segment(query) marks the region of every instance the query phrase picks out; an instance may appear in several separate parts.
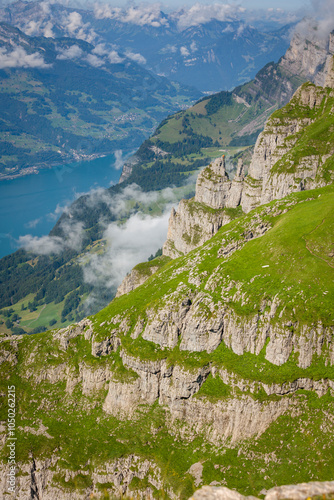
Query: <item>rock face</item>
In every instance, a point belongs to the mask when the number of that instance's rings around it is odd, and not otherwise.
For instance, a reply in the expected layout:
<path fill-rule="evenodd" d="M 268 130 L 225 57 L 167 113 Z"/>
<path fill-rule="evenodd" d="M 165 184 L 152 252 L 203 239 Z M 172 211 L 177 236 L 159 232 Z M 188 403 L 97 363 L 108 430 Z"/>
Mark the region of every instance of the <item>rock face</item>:
<path fill-rule="evenodd" d="M 254 152 L 249 171 L 244 183 L 241 200 L 242 209 L 246 213 L 258 206 L 269 202 L 275 199 L 280 199 L 291 193 L 323 186 L 332 181 L 322 175 L 326 164 L 333 155 L 334 148 L 329 148 L 327 153 L 320 156 L 315 148 L 314 154 L 301 154 L 299 158 L 290 153 L 303 135 L 309 126 L 319 119 L 317 112 L 333 96 L 325 89 L 309 84 L 304 84 L 295 94 L 288 108 L 291 113 L 274 114 L 268 121 L 264 130 L 257 139 Z M 295 110 L 299 108 L 309 111 L 297 119 Z M 329 72 L 326 80 L 328 84 L 332 81 Z M 313 113 L 314 118 L 307 117 Z"/>
<path fill-rule="evenodd" d="M 297 30 L 292 39 L 290 46 L 280 63 L 282 69 L 291 74 L 296 75 L 300 75 L 313 82 L 317 85 L 324 85 L 326 70 L 326 65 L 329 55 L 334 54 L 334 33 L 329 34 L 329 39 L 317 37 L 317 31 L 313 26 L 314 20 L 303 22 L 303 32 L 301 33 Z"/>
<path fill-rule="evenodd" d="M 167 240 L 163 248 L 163 253 L 173 258 L 189 252 L 209 239 L 238 212 L 232 212 L 238 208 L 246 213 L 259 206 L 276 199 L 280 199 L 292 193 L 324 186 L 332 182 L 333 172 L 331 165 L 333 160 L 334 150 L 329 131 L 326 148 L 320 145 L 319 149 L 310 131 L 311 149 L 305 146 L 304 139 L 313 124 L 322 120 L 322 109 L 327 113 L 333 113 L 332 104 L 334 92 L 334 65 L 334 57 L 330 56 L 326 63 L 326 73 L 324 77 L 325 87 L 318 87 L 310 83 L 303 84 L 296 92 L 288 105 L 273 114 L 267 122 L 263 132 L 258 136 L 248 174 L 245 179 L 242 161 L 238 165 L 236 177 L 231 182 L 225 168 L 225 156 L 214 161 L 199 174 L 196 185 L 196 194 L 193 200 L 182 200 L 176 212 L 173 208 L 169 223 Z M 334 45 L 334 34 L 331 38 L 331 51 Z"/>
<path fill-rule="evenodd" d="M 152 266 L 148 269 L 151 271 L 147 274 L 144 274 L 133 268 L 130 273 L 124 278 L 122 282 L 119 286 L 117 290 L 116 297 L 118 297 L 124 294 L 128 293 L 136 288 L 146 281 L 150 276 L 150 275 L 154 273 L 158 270 L 159 266 Z"/>
<path fill-rule="evenodd" d="M 304 500 L 315 497 L 321 497 L 325 500 L 332 498 L 334 494 L 334 481 L 326 481 L 324 482 L 317 482 L 303 483 L 295 485 L 286 485 L 272 488 L 266 492 L 264 500 Z M 217 487 L 205 486 L 194 493 L 190 500 L 235 500 L 256 499 L 256 497 L 242 495 L 235 490 L 231 490 L 225 487 Z"/>
<path fill-rule="evenodd" d="M 232 214 L 224 209 L 227 208 L 235 208 L 239 205 L 240 201 L 244 176 L 244 172 L 242 160 L 239 161 L 236 175 L 233 181 L 230 180 L 225 167 L 225 155 L 215 160 L 199 174 L 196 184 L 196 193 L 194 198 L 190 200 L 181 200 L 177 211 L 173 208 L 171 213 L 166 241 L 163 247 L 163 254 L 174 258 L 187 253 L 207 241 L 218 231 L 221 226 L 226 224 L 232 220 Z"/>

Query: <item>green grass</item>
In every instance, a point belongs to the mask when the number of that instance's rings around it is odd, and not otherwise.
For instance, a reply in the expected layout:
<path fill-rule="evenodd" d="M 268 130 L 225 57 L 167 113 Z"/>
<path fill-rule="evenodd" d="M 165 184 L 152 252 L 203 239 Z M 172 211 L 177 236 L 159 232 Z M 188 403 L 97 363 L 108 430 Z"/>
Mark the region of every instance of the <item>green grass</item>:
<path fill-rule="evenodd" d="M 302 86 L 302 90 L 307 91 L 311 89 L 320 96 L 321 104 L 313 108 L 301 105 L 299 96 L 297 95 L 283 108 L 272 115 L 268 124 L 268 132 L 270 132 L 270 126 L 279 124 L 285 126 L 289 122 L 295 120 L 310 119 L 311 123 L 293 136 L 288 136 L 286 140 L 286 145 L 292 137 L 296 140 L 294 147 L 290 150 L 275 164 L 271 170 L 271 175 L 284 172 L 294 173 L 305 168 L 302 161 L 310 156 L 316 157 L 320 162 L 320 167 L 317 174 L 318 179 L 323 178 L 329 183 L 333 177 L 334 163 L 332 155 L 332 146 L 334 138 L 334 120 L 332 111 L 334 106 L 334 99 L 329 88 L 317 87 L 311 83 L 307 83 Z M 327 155 L 332 156 L 322 165 L 322 157 Z"/>
<path fill-rule="evenodd" d="M 239 218 L 224 227 L 204 246 L 183 257 L 166 264 L 143 285 L 134 291 L 115 300 L 93 319 L 100 338 L 104 337 L 104 327 L 97 326 L 103 321 L 127 310 L 132 331 L 139 317 L 146 318 L 145 309 L 159 310 L 173 292 L 175 304 L 186 295 L 203 290 L 212 272 L 216 274 L 216 287 L 210 294 L 213 301 L 226 300 L 230 310 L 229 314 L 237 315 L 241 324 L 245 324 L 259 312 L 264 301 L 269 303 L 276 299 L 280 304 L 272 321 L 275 326 L 291 320 L 295 335 L 299 335 L 303 325 L 316 325 L 319 321 L 325 326 L 331 326 L 333 321 L 331 309 L 334 292 L 332 268 L 312 250 L 319 241 L 332 242 L 333 206 L 333 186 L 310 192 L 304 192 L 292 195 L 283 201 L 270 203 L 275 214 L 276 208 L 288 208 L 287 214 L 272 216 L 264 206 L 254 211 L 273 226 L 263 237 L 249 241 L 244 247 L 227 259 L 219 258 L 217 254 L 223 239 L 226 245 L 235 240 L 242 240 L 241 235 L 253 217 L 252 213 Z M 238 356 L 222 344 L 210 357 L 205 353 L 199 353 L 198 364 L 214 361 L 244 377 L 261 380 L 267 383 L 292 380 L 296 377 L 308 376 L 312 378 L 333 377 L 331 368 L 315 361 L 308 371 L 298 369 L 295 358 L 281 367 L 277 367 L 250 353 Z M 127 336 L 122 341 L 125 348 L 133 355 L 148 359 L 154 359 L 171 356 L 175 361 L 175 354 L 167 350 L 162 351 L 152 343 L 139 338 L 134 340 Z M 195 269 L 197 275 L 206 270 L 208 277 L 198 288 L 188 282 L 188 272 L 194 266 L 187 267 L 187 262 L 196 257 Z M 225 291 L 231 281 L 237 284 L 244 297 L 244 303 L 232 299 L 236 291 L 235 287 Z M 312 238 L 312 248 L 308 249 L 304 238 Z M 184 285 L 179 294 L 174 294 L 181 281 Z M 257 359 L 264 363 L 255 370 Z M 179 351 L 179 363 L 184 357 L 183 352 Z M 312 196 L 314 200 L 304 201 Z"/>
<path fill-rule="evenodd" d="M 172 298 L 176 311 L 184 298 L 203 292 L 216 304 L 214 312 L 203 303 L 203 315 L 219 314 L 224 302 L 230 313 L 238 316 L 241 325 L 262 310 L 267 311 L 274 296 L 282 302 L 273 321 L 277 325 L 291 319 L 297 336 L 301 324 L 332 324 L 333 285 L 334 279 L 328 249 L 332 244 L 334 186 L 294 194 L 242 216 L 227 224 L 205 245 L 174 261 L 164 262 L 160 270 L 134 291 L 116 299 L 93 318 L 96 342 L 109 337 L 112 330 L 128 315 L 131 330 L 120 336 L 123 351 L 142 360 L 166 359 L 168 365 L 178 365 L 193 374 L 205 365 L 224 368 L 235 377 L 244 379 L 244 391 L 224 384 L 218 375 L 208 377 L 192 401 L 194 405 L 218 405 L 222 411 L 239 400 L 268 411 L 285 398 L 294 412 L 287 410 L 258 436 L 235 443 L 215 437 L 213 441 L 208 440 L 213 424 L 208 423 L 195 431 L 183 420 L 169 421 L 168 409 L 155 403 L 151 406 L 140 405 L 131 420 L 121 420 L 104 412 L 102 408 L 107 392 L 107 385 L 99 391 L 83 396 L 80 381 L 71 395 L 65 391 L 65 379 L 51 385 L 46 379 L 37 385 L 34 379 L 46 369 L 50 370 L 65 363 L 74 374 L 79 374 L 79 367 L 83 362 L 91 371 L 100 368 L 111 370 L 113 380 L 131 383 L 139 376 L 124 366 L 119 351 L 97 359 L 91 353 L 91 342 L 80 336 L 70 340 L 68 349 L 63 351 L 51 332 L 21 338 L 17 365 L 2 364 L 0 391 L 5 395 L 7 385 L 15 384 L 17 389 L 17 458 L 19 462 L 28 462 L 32 452 L 35 458 L 48 458 L 55 454 L 59 457 L 54 483 L 70 491 L 82 491 L 91 484 L 95 468 L 104 469 L 107 462 L 135 455 L 160 467 L 163 491 L 152 489 L 156 498 L 162 498 L 170 487 L 182 499 L 189 498 L 195 489 L 194 478 L 187 472 L 195 461 L 203 464 L 203 483 L 215 481 L 246 494 L 258 495 L 262 488 L 268 489 L 276 484 L 332 479 L 334 446 L 329 438 L 333 433 L 333 396 L 329 393 L 320 398 L 315 394 L 303 390 L 283 397 L 266 395 L 261 385 L 294 381 L 298 378 L 334 379 L 334 367 L 326 362 L 326 348 L 307 369 L 298 368 L 296 352 L 280 367 L 265 360 L 266 345 L 259 355 L 248 353 L 237 355 L 222 342 L 213 353 L 180 351 L 179 343 L 174 349 L 162 349 L 157 345 L 142 338 L 132 339 L 130 335 L 139 318 L 145 318 L 146 308 L 157 311 Z M 234 241 L 243 241 L 243 233 L 259 218 L 272 226 L 263 237 L 250 241 L 227 259 L 217 257 L 219 248 Z M 198 274 L 207 271 L 207 276 L 198 287 L 188 281 L 190 270 Z M 24 431 L 25 427 L 39 428 L 42 421 L 51 437 Z M 244 304 L 232 298 L 237 288 L 225 289 L 233 281 L 244 295 Z M 148 476 L 144 481 L 136 478 L 130 486 L 135 490 L 150 484 Z M 74 479 L 65 482 L 65 468 L 74 471 Z M 259 390 L 251 394 L 247 382 L 257 382 Z M 217 279 L 214 288 L 205 287 L 213 273 Z M 15 352 L 8 339 L 3 345 L 4 351 Z M 6 404 L 1 406 L 0 419 L 6 419 Z M 6 460 L 6 451 L 3 447 L 1 458 Z M 275 213 L 286 208 L 287 213 Z"/>

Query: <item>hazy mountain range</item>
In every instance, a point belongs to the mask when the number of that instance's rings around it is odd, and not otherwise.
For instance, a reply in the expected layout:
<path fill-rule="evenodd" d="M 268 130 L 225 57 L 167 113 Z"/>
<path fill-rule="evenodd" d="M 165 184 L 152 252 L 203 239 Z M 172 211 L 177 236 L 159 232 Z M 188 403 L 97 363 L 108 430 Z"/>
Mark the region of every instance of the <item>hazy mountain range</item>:
<path fill-rule="evenodd" d="M 114 58 L 126 56 L 156 73 L 188 85 L 194 86 L 203 91 L 216 91 L 231 88 L 252 78 L 265 63 L 279 58 L 288 47 L 292 24 L 282 26 L 277 22 L 265 31 L 263 24 L 261 30 L 241 19 L 242 9 L 228 5 L 196 6 L 167 14 L 161 11 L 157 4 L 149 5 L 141 4 L 123 9 L 107 5 L 96 5 L 94 10 L 74 9 L 57 3 L 39 2 L 16 2 L 0 10 L 0 19 L 19 28 L 28 35 L 59 38 L 64 36 L 84 40 L 97 46 L 97 51 L 114 50 Z"/>

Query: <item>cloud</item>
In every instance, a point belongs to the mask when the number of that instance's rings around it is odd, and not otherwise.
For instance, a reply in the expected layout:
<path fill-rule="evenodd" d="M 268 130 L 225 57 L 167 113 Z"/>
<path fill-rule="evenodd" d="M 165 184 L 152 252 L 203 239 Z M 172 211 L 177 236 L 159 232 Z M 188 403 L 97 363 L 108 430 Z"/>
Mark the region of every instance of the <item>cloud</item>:
<path fill-rule="evenodd" d="M 71 11 L 68 15 L 63 17 L 62 22 L 64 28 L 70 36 L 86 41 L 89 43 L 93 43 L 97 36 L 95 32 L 91 27 L 90 23 L 83 23 L 81 14 L 75 11 Z"/>
<path fill-rule="evenodd" d="M 0 48 L 0 69 L 7 68 L 16 68 L 20 67 L 29 68 L 47 68 L 51 66 L 50 64 L 46 64 L 41 54 L 37 52 L 30 54 L 27 53 L 23 47 L 17 46 L 11 51 L 13 52 L 8 52 L 5 47 Z"/>
<path fill-rule="evenodd" d="M 25 227 L 32 228 L 34 228 L 42 221 L 42 217 L 32 220 L 25 224 Z"/>
<path fill-rule="evenodd" d="M 118 53 L 114 50 L 112 50 L 108 55 L 108 59 L 111 64 L 118 64 L 124 61 L 124 59 L 120 57 Z"/>
<path fill-rule="evenodd" d="M 88 54 L 86 58 L 87 62 L 92 66 L 98 68 L 104 65 L 105 64 L 104 60 L 93 54 Z"/>
<path fill-rule="evenodd" d="M 57 59 L 63 60 L 80 58 L 82 56 L 83 52 L 81 48 L 77 45 L 76 44 L 64 49 L 60 48 L 58 48 L 59 54 L 57 55 Z"/>
<path fill-rule="evenodd" d="M 177 51 L 178 50 L 176 45 L 171 45 L 169 44 L 160 50 L 160 53 L 176 53 Z"/>
<path fill-rule="evenodd" d="M 186 57 L 190 55 L 190 53 L 188 49 L 184 46 L 181 46 L 180 51 L 182 56 Z"/>
<path fill-rule="evenodd" d="M 195 41 L 192 41 L 191 45 L 190 46 L 190 50 L 193 52 L 197 51 L 197 46 Z"/>
<path fill-rule="evenodd" d="M 98 56 L 107 56 L 108 59 L 111 64 L 118 64 L 124 61 L 124 58 L 120 57 L 116 50 L 110 50 L 110 48 L 106 47 L 106 43 L 99 43 L 101 44 L 96 45 L 94 49 L 92 50 L 92 54 L 94 54 Z"/>
<path fill-rule="evenodd" d="M 47 24 L 43 27 L 43 36 L 45 36 L 47 38 L 54 38 L 55 36 L 54 32 L 52 31 L 53 27 L 53 25 L 50 20 L 49 22 L 45 23 Z"/>
<path fill-rule="evenodd" d="M 301 37 L 313 40 L 319 40 L 326 41 L 330 33 L 334 27 L 334 17 L 333 0 L 311 0 L 313 11 L 313 19 L 309 17 L 302 20 L 296 27 L 295 32 L 299 34 Z"/>
<path fill-rule="evenodd" d="M 106 19 L 104 18 L 113 19 L 125 23 L 129 23 L 141 26 L 151 26 L 157 28 L 161 26 L 168 26 L 168 20 L 162 15 L 160 3 L 148 4 L 143 3 L 138 5 L 132 5 L 126 9 L 122 9 L 118 7 L 112 7 L 108 4 L 95 6 L 94 12 L 96 19 Z"/>
<path fill-rule="evenodd" d="M 98 287 L 115 288 L 119 285 L 128 272 L 137 264 L 144 261 L 159 248 L 160 248 L 166 239 L 170 209 L 168 209 L 159 217 L 151 217 L 140 214 L 135 214 L 130 217 L 124 225 L 120 226 L 116 223 L 109 224 L 104 233 L 103 237 L 107 242 L 107 249 L 105 253 L 101 255 L 93 254 L 84 269 L 84 278 L 86 282 Z"/>
<path fill-rule="evenodd" d="M 74 11 L 70 13 L 69 13 L 68 17 L 64 19 L 64 25 L 67 29 L 68 33 L 73 35 L 77 30 L 83 26 L 82 17 L 78 12 Z"/>
<path fill-rule="evenodd" d="M 125 55 L 130 59 L 139 64 L 146 64 L 146 60 L 144 56 L 139 53 L 134 53 L 131 51 L 126 51 Z"/>
<path fill-rule="evenodd" d="M 123 158 L 123 154 L 122 150 L 116 150 L 114 154 L 115 156 L 115 161 L 114 168 L 117 170 L 121 169 L 123 166 L 125 162 L 125 159 Z"/>
<path fill-rule="evenodd" d="M 71 223 L 70 221 L 64 221 L 61 226 L 62 236 L 49 236 L 49 235 L 40 237 L 29 235 L 20 236 L 18 242 L 19 246 L 24 248 L 26 250 L 39 255 L 59 254 L 66 249 L 70 249 L 80 251 L 84 234 L 82 222 Z"/>
<path fill-rule="evenodd" d="M 105 43 L 100 43 L 96 45 L 92 51 L 92 53 L 97 55 L 100 56 L 107 55 L 109 52 L 107 48 L 106 50 L 106 46 Z"/>
<path fill-rule="evenodd" d="M 237 15 L 245 11 L 245 9 L 236 5 L 226 4 L 219 4 L 205 5 L 197 3 L 188 9 L 184 9 L 174 12 L 171 16 L 177 23 L 178 28 L 181 30 L 207 23 L 213 20 L 223 21 L 227 21 L 235 19 Z"/>

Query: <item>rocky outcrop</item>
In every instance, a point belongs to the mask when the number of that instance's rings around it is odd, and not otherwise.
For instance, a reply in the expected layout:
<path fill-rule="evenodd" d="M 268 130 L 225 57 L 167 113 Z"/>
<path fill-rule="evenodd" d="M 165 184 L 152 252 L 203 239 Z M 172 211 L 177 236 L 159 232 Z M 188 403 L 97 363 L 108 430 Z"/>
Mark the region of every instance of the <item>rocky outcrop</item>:
<path fill-rule="evenodd" d="M 176 212 L 173 207 L 170 217 L 167 236 L 167 240 L 163 247 L 163 254 L 175 258 L 183 254 L 185 255 L 195 248 L 200 246 L 208 240 L 224 225 L 232 220 L 231 212 L 226 211 L 225 208 L 235 208 L 239 206 L 244 176 L 242 160 L 239 161 L 236 177 L 232 181 L 230 180 L 225 167 L 225 155 L 215 160 L 199 174 L 196 184 L 196 193 L 194 198 L 190 200 L 181 200 Z"/>
<path fill-rule="evenodd" d="M 301 29 L 297 29 L 291 41 L 290 46 L 280 62 L 281 68 L 290 74 L 301 76 L 308 80 L 312 81 L 318 85 L 324 85 L 325 74 L 326 70 L 326 62 L 329 55 L 334 53 L 333 48 L 333 42 L 334 38 L 333 33 L 327 38 L 318 36 L 317 30 L 313 20 L 305 20 L 300 24 Z"/>
<path fill-rule="evenodd" d="M 303 143 L 303 135 L 314 122 L 322 120 L 321 110 L 332 113 L 331 100 L 334 94 L 327 89 L 334 88 L 334 59 L 332 55 L 327 68 L 325 83 L 326 88 L 318 87 L 310 83 L 302 85 L 296 92 L 287 107 L 272 116 L 267 122 L 264 131 L 258 136 L 248 174 L 245 179 L 242 162 L 238 163 L 237 174 L 231 182 L 225 168 L 225 156 L 214 161 L 199 174 L 196 185 L 196 194 L 193 200 L 182 200 L 176 212 L 173 208 L 169 223 L 167 239 L 162 251 L 173 258 L 189 252 L 209 239 L 224 225 L 231 220 L 231 210 L 241 209 L 246 213 L 259 206 L 276 199 L 281 199 L 294 192 L 322 187 L 332 182 L 333 177 L 328 167 L 334 154 L 334 148 L 328 140 L 325 150 L 322 146 L 319 150 L 312 134 L 312 148 L 307 149 Z"/>
<path fill-rule="evenodd" d="M 328 64 L 328 69 L 326 75 L 324 86 L 327 87 L 334 88 L 334 56 L 330 57 Z M 333 54 L 334 52 L 334 34 L 333 36 Z"/>
<path fill-rule="evenodd" d="M 326 481 L 324 482 L 314 482 L 291 485 L 277 486 L 265 492 L 264 500 L 306 500 L 310 498 L 319 497 L 328 500 L 334 496 L 334 481 Z M 236 491 L 223 487 L 204 486 L 204 487 L 194 493 L 194 495 L 188 500 L 259 500 L 253 496 L 246 496 L 242 495 Z M 262 494 L 262 490 L 259 494 Z"/>
<path fill-rule="evenodd" d="M 203 204 L 211 208 L 216 209 L 224 208 L 231 188 L 231 183 L 225 167 L 225 154 L 220 158 L 218 158 L 209 165 L 209 168 L 205 168 L 199 175 L 197 180 L 196 187 L 195 201 Z"/>
<path fill-rule="evenodd" d="M 121 497 L 125 495 L 134 495 L 137 499 L 154 500 L 153 490 L 162 487 L 161 471 L 157 465 L 151 461 L 132 454 L 126 457 L 107 462 L 100 466 L 95 466 L 91 472 L 82 469 L 76 470 L 64 469 L 64 466 L 56 455 L 43 460 L 38 460 L 31 456 L 30 461 L 24 464 L 20 464 L 20 474 L 16 476 L 15 494 L 8 493 L 6 482 L 9 468 L 0 466 L 1 475 L 0 484 L 0 497 L 9 500 L 79 500 L 91 498 L 101 498 L 101 487 L 113 497 Z M 143 491 L 138 491 L 130 486 L 134 478 L 147 480 L 147 488 Z M 86 477 L 91 479 L 91 486 L 79 488 L 71 487 L 78 478 L 82 480 Z M 63 484 L 58 482 L 59 476 L 64 478 Z M 69 487 L 65 488 L 67 483 Z"/>
<path fill-rule="evenodd" d="M 149 272 L 144 274 L 135 269 L 130 270 L 132 271 L 126 275 L 122 282 L 119 286 L 117 290 L 116 297 L 118 297 L 124 294 L 128 293 L 136 288 L 145 282 L 149 278 L 151 274 L 155 273 L 159 268 L 159 266 L 152 266 L 148 268 Z"/>
<path fill-rule="evenodd" d="M 329 157 L 333 155 L 334 149 L 322 156 L 318 154 L 304 154 L 298 160 L 288 156 L 290 151 L 297 142 L 304 129 L 310 125 L 316 118 L 307 118 L 306 112 L 302 118 L 294 118 L 285 113 L 284 118 L 273 116 L 268 122 L 263 132 L 258 137 L 248 174 L 245 180 L 242 194 L 241 203 L 243 211 L 247 213 L 254 208 L 275 199 L 280 199 L 291 193 L 307 189 L 312 189 L 326 185 L 329 181 L 320 175 L 322 169 Z M 320 109 L 327 97 L 326 91 L 311 84 L 306 84 L 297 90 L 291 102 L 290 108 L 301 106 L 305 109 L 314 110 Z M 280 161 L 285 163 L 280 166 Z"/>

